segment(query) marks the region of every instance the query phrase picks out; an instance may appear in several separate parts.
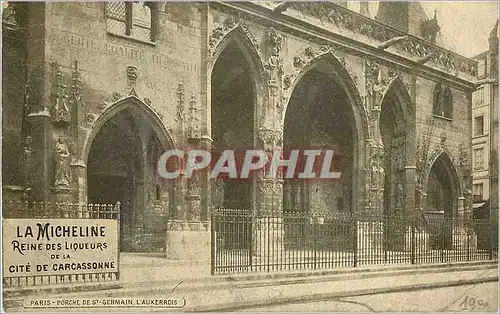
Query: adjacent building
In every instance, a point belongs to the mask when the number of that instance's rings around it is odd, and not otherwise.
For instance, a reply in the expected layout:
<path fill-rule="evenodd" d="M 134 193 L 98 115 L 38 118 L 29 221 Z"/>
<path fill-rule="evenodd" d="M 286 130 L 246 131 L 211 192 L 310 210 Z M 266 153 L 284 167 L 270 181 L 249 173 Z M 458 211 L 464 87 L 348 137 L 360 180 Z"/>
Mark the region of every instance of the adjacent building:
<path fill-rule="evenodd" d="M 472 98 L 473 134 L 472 140 L 473 164 L 473 185 L 474 215 L 478 218 L 492 220 L 494 233 L 493 239 L 497 239 L 498 219 L 498 21 L 495 26 L 489 34 L 489 49 L 473 58 L 478 61 L 478 82 L 481 83 L 473 93 Z M 483 242 L 488 243 L 490 239 L 484 239 Z M 497 246 L 497 241 L 493 241 L 493 245 Z"/>

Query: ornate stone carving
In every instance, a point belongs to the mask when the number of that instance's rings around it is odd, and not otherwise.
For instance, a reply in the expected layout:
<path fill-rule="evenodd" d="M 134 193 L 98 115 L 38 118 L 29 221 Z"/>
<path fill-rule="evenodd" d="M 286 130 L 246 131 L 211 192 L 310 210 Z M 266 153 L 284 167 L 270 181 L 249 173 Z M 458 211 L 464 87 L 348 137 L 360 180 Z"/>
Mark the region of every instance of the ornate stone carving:
<path fill-rule="evenodd" d="M 115 102 L 123 98 L 124 96 L 119 92 L 116 91 L 112 93 L 112 101 Z"/>
<path fill-rule="evenodd" d="M 273 81 L 277 80 L 279 74 L 283 73 L 283 58 L 280 56 L 282 49 L 284 38 L 282 34 L 277 31 L 273 28 L 270 28 L 267 33 L 266 41 L 270 50 L 269 55 L 268 61 L 264 65 L 266 69 L 269 73 L 269 80 Z"/>
<path fill-rule="evenodd" d="M 380 144 L 371 143 L 370 149 L 371 153 L 370 159 L 371 169 L 370 178 L 370 182 L 371 187 L 378 189 L 383 188 L 385 172 L 383 165 L 384 155 L 384 147 Z"/>
<path fill-rule="evenodd" d="M 218 44 L 226 34 L 237 26 L 238 24 L 235 19 L 231 16 L 229 16 L 223 23 L 223 24 L 218 26 L 213 29 L 211 34 L 209 37 L 209 49 L 212 53 L 215 48 L 216 48 Z"/>
<path fill-rule="evenodd" d="M 98 108 L 101 112 L 105 110 L 108 106 L 108 103 L 104 100 L 103 100 L 99 103 Z"/>
<path fill-rule="evenodd" d="M 276 196 L 281 195 L 282 191 L 283 191 L 283 187 L 282 183 L 275 180 L 267 180 L 266 179 L 258 181 L 257 185 L 260 192 L 264 194 L 272 194 Z"/>
<path fill-rule="evenodd" d="M 130 95 L 137 96 L 136 89 L 136 84 L 138 76 L 138 70 L 136 66 L 127 66 L 127 70 L 126 71 L 127 75 L 128 91 L 128 95 Z"/>
<path fill-rule="evenodd" d="M 258 43 L 254 36 L 250 32 L 248 26 L 244 21 L 240 20 L 236 20 L 233 16 L 228 16 L 222 24 L 214 28 L 209 38 L 209 47 L 208 51 L 209 55 L 209 59 L 213 57 L 219 44 L 227 35 L 233 31 L 239 31 L 243 33 L 249 40 L 249 41 L 259 56 L 261 61 L 262 58 Z"/>
<path fill-rule="evenodd" d="M 330 2 L 293 2 L 290 7 L 300 11 L 304 14 L 316 18 L 325 23 L 330 23 L 334 24 L 338 27 L 370 37 L 381 42 L 385 42 L 393 38 L 399 37 L 408 35 L 405 33 L 382 24 L 362 15 L 357 14 L 338 5 Z M 411 36 L 410 35 L 407 39 L 395 45 L 398 50 L 411 56 L 420 58 L 426 56 L 433 55 L 432 61 L 438 66 L 442 67 L 447 70 L 455 69 L 472 76 L 476 76 L 477 70 L 477 66 L 476 62 L 440 47 L 436 46 L 425 40 Z"/>
<path fill-rule="evenodd" d="M 377 95 L 379 99 L 373 99 L 374 103 L 372 105 L 372 109 L 377 109 L 374 106 L 378 107 L 382 104 L 378 103 L 381 101 L 382 94 L 385 89 L 387 82 L 383 80 L 381 68 L 377 61 L 372 59 L 368 58 L 365 61 L 365 75 L 366 91 L 368 96 L 377 97 Z"/>
<path fill-rule="evenodd" d="M 189 116 L 188 137 L 191 138 L 196 138 L 196 139 L 200 138 L 200 129 L 198 113 L 198 108 L 197 110 L 195 95 L 193 94 L 189 103 Z"/>
<path fill-rule="evenodd" d="M 74 62 L 74 66 L 72 74 L 72 93 L 71 93 L 73 106 L 79 106 L 83 107 L 84 103 L 82 99 L 82 87 L 81 72 L 79 67 L 79 63 L 76 59 Z"/>
<path fill-rule="evenodd" d="M 358 81 L 358 75 L 354 72 L 352 68 L 348 66 L 347 61 L 345 57 L 342 57 L 339 59 L 342 65 L 347 71 L 355 84 L 357 86 L 359 82 Z"/>
<path fill-rule="evenodd" d="M 292 86 L 298 75 L 303 69 L 305 67 L 313 62 L 318 59 L 330 53 L 335 59 L 334 53 L 334 49 L 332 46 L 324 45 L 317 49 L 310 47 L 306 48 L 302 54 L 293 58 L 293 62 L 294 70 L 290 73 L 285 75 L 283 81 L 284 88 L 283 99 L 285 100 L 289 98 L 291 94 L 290 86 Z"/>
<path fill-rule="evenodd" d="M 176 122 L 180 122 L 184 121 L 185 117 L 184 106 L 184 94 L 185 96 L 184 87 L 182 80 L 178 85 L 177 97 L 176 118 Z"/>
<path fill-rule="evenodd" d="M 258 131 L 258 139 L 261 144 L 265 146 L 271 146 L 282 145 L 283 138 L 282 136 L 282 132 L 280 131 L 273 130 L 269 129 L 261 128 Z"/>
<path fill-rule="evenodd" d="M 52 123 L 57 125 L 64 126 L 68 126 L 70 122 L 70 111 L 68 101 L 67 86 L 64 82 L 64 77 L 62 71 L 62 67 L 55 63 L 53 65 L 56 69 L 56 74 L 55 91 L 53 95 L 54 101 L 51 111 Z"/>
<path fill-rule="evenodd" d="M 94 123 L 96 119 L 96 117 L 95 115 L 91 113 L 87 113 L 84 120 L 84 125 L 89 128 L 93 127 Z"/>
<path fill-rule="evenodd" d="M 59 138 L 55 146 L 54 159 L 54 187 L 57 188 L 69 189 L 70 185 L 71 178 L 70 165 L 70 161 L 71 157 L 67 143 L 65 139 Z"/>

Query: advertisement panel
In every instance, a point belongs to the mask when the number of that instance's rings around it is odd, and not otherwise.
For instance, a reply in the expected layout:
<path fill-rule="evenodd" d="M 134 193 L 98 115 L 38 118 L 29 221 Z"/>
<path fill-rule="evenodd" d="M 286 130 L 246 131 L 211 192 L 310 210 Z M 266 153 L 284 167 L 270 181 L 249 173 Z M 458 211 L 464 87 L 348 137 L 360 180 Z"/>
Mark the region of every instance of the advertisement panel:
<path fill-rule="evenodd" d="M 103 219 L 4 219 L 2 236 L 3 264 L 3 274 L 5 278 L 14 277 L 60 275 L 70 275 L 96 273 L 105 273 L 118 272 L 118 256 L 119 252 L 118 241 L 118 220 Z"/>

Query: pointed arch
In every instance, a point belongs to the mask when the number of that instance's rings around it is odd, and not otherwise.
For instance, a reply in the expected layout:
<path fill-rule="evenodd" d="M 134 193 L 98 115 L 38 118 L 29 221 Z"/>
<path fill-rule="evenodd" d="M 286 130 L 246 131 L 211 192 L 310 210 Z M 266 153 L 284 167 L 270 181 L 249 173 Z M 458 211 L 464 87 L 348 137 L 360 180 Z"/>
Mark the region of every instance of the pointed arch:
<path fill-rule="evenodd" d="M 359 140 L 364 141 L 368 135 L 368 115 L 362 101 L 355 83 L 351 76 L 340 60 L 330 50 L 319 54 L 313 58 L 303 67 L 296 74 L 288 89 L 290 91 L 283 104 L 283 113 L 281 119 L 281 124 L 284 124 L 288 107 L 291 99 L 291 96 L 295 88 L 303 77 L 312 70 L 316 70 L 326 75 L 334 80 L 343 90 L 347 96 L 353 111 L 356 128 L 356 137 L 360 136 Z"/>
<path fill-rule="evenodd" d="M 363 197 L 364 181 L 364 174 L 361 172 L 366 168 L 365 161 L 366 163 L 367 148 L 366 141 L 369 137 L 368 120 L 368 116 L 355 83 L 341 61 L 333 54 L 332 50 L 324 46 L 319 52 L 311 48 L 306 49 L 303 56 L 295 57 L 293 61 L 295 67 L 301 66 L 284 79 L 287 79 L 286 87 L 287 91 L 283 100 L 283 113 L 281 119 L 281 124 L 283 128 L 282 133 L 286 136 L 286 130 L 288 115 L 293 111 L 295 106 L 293 102 L 295 92 L 301 85 L 302 81 L 308 79 L 310 74 L 314 77 L 317 73 L 327 78 L 335 85 L 335 89 L 342 94 L 345 113 L 349 115 L 348 122 L 352 132 L 352 139 L 347 154 L 352 155 L 347 171 L 351 174 L 348 185 L 350 193 L 349 198 L 350 207 L 353 212 L 361 210 L 360 206 L 362 206 L 360 201 Z M 325 106 L 332 106 L 333 111 L 335 111 L 334 102 L 326 101 Z M 339 208 L 344 205 L 338 205 Z"/>
<path fill-rule="evenodd" d="M 253 99 L 254 109 L 254 130 L 259 124 L 259 113 L 262 109 L 261 107 L 266 101 L 267 90 L 266 92 L 267 82 L 264 78 L 266 77 L 266 72 L 261 54 L 256 41 L 248 30 L 248 26 L 244 25 L 240 21 L 236 26 L 223 36 L 218 42 L 214 50 L 211 50 L 207 68 L 207 90 L 212 90 L 212 77 L 217 63 L 224 51 L 233 45 L 239 50 L 243 56 L 245 62 L 248 66 L 250 73 L 253 91 L 254 91 Z M 212 134 L 210 107 L 207 110 L 207 134 Z M 207 104 L 212 104 L 211 94 L 207 92 Z"/>
<path fill-rule="evenodd" d="M 234 42 L 244 56 L 250 66 L 255 82 L 255 87 L 261 85 L 265 70 L 263 60 L 261 54 L 253 36 L 249 33 L 247 27 L 240 23 L 227 33 L 219 42 L 211 54 L 209 62 L 207 78 L 211 78 L 212 73 L 215 65 L 219 57 L 228 45 Z"/>
<path fill-rule="evenodd" d="M 175 143 L 174 139 L 170 133 L 166 128 L 160 116 L 147 104 L 135 96 L 131 95 L 115 102 L 108 107 L 106 109 L 97 119 L 94 123 L 92 130 L 85 140 L 82 153 L 82 160 L 85 165 L 87 164 L 88 156 L 94 139 L 104 124 L 117 114 L 127 109 L 132 108 L 143 114 L 143 115 L 147 120 L 163 146 L 164 150 L 175 148 Z"/>
<path fill-rule="evenodd" d="M 394 93 L 399 101 L 400 109 L 403 115 L 403 119 L 408 123 L 414 121 L 413 116 L 414 118 L 414 110 L 413 103 L 409 94 L 403 82 L 399 76 L 391 80 L 386 88 L 383 93 L 382 102 L 382 106 L 385 98 L 391 93 Z"/>
<path fill-rule="evenodd" d="M 450 152 L 445 148 L 441 148 L 434 158 L 430 160 L 428 169 L 426 170 L 424 183 L 425 182 L 427 188 L 428 177 L 436 163 L 441 163 L 445 170 L 449 178 L 454 200 L 455 199 L 463 195 L 462 187 L 459 175 L 453 162 L 450 156 Z"/>

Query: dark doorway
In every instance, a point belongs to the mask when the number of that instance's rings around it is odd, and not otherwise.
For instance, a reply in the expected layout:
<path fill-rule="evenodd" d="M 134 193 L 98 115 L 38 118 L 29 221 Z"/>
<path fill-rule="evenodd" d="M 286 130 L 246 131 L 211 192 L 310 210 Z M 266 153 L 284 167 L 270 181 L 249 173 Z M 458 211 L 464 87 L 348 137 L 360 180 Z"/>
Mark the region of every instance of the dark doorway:
<path fill-rule="evenodd" d="M 128 177 L 113 175 L 108 175 L 95 173 L 88 178 L 92 181 L 88 181 L 88 198 L 92 203 L 101 204 L 111 204 L 113 205 L 120 201 L 121 206 L 121 217 L 126 217 L 130 215 L 130 206 L 128 206 L 129 200 L 126 201 L 127 195 L 130 195 L 132 191 L 132 187 L 131 182 L 126 178 Z M 124 248 L 127 244 L 123 241 L 124 237 L 120 237 L 120 247 Z M 125 225 L 122 220 L 120 223 L 120 234 L 124 233 L 123 226 Z"/>
<path fill-rule="evenodd" d="M 119 200 L 121 204 L 120 219 L 120 245 L 121 251 L 130 252 L 164 252 L 167 221 L 170 210 L 169 198 L 171 198 L 172 191 L 165 181 L 161 181 L 156 174 L 155 163 L 162 151 L 160 143 L 148 120 L 139 112 L 132 109 L 126 109 L 116 114 L 103 125 L 93 140 L 87 163 L 87 172 L 88 202 L 98 204 L 116 204 Z"/>
<path fill-rule="evenodd" d="M 337 180 L 300 181 L 295 179 L 285 179 L 284 184 L 283 208 L 285 212 L 312 212 L 320 214 L 332 214 L 338 212 L 352 212 L 352 198 L 354 139 L 354 121 L 352 111 L 347 95 L 337 83 L 327 75 L 317 70 L 312 70 L 303 76 L 295 88 L 292 95 L 286 112 L 284 128 L 284 149 L 290 148 L 307 149 L 334 149 L 333 168 L 341 173 L 341 178 Z"/>
<path fill-rule="evenodd" d="M 449 167 L 451 162 L 445 154 L 441 154 L 434 163 L 429 174 L 427 184 L 427 199 L 426 218 L 431 228 L 430 232 L 431 240 L 431 248 L 436 249 L 451 249 L 452 245 L 453 216 L 454 206 L 453 198 L 452 179 Z"/>
<path fill-rule="evenodd" d="M 284 220 L 287 225 L 284 236 L 287 249 L 327 249 L 350 250 L 353 245 L 352 241 L 355 230 L 353 226 L 347 226 L 337 218 L 353 211 L 352 189 L 353 185 L 353 171 L 355 136 L 355 123 L 351 104 L 346 93 L 337 81 L 322 71 L 325 67 L 318 66 L 305 74 L 300 80 L 294 89 L 287 108 L 284 126 L 284 149 L 326 149 L 334 151 L 332 170 L 342 173 L 340 179 L 328 180 L 301 180 L 290 178 L 284 179 L 283 196 L 283 206 Z M 308 217 L 323 217 L 326 224 L 312 225 Z M 294 217 L 297 212 L 304 218 L 299 223 Z M 320 238 L 319 242 L 314 240 Z"/>
<path fill-rule="evenodd" d="M 254 113 L 255 91 L 249 64 L 236 42 L 231 42 L 223 51 L 214 66 L 211 83 L 212 88 L 211 102 L 211 124 L 214 149 L 219 152 L 225 149 L 242 150 L 254 146 Z M 220 196 L 213 198 L 213 206 L 240 210 L 251 211 L 253 202 L 253 182 L 251 178 L 247 180 L 225 179 L 217 180 L 213 185 L 214 189 L 213 194 Z"/>

